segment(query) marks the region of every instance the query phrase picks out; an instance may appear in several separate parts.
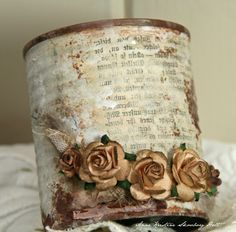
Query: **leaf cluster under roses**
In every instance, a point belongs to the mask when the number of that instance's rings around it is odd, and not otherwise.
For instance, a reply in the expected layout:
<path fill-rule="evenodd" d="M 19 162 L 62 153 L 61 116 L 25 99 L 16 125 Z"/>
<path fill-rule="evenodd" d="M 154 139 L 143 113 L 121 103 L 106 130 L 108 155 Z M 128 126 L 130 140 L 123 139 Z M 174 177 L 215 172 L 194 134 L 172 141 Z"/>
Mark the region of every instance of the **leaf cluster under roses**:
<path fill-rule="evenodd" d="M 200 158 L 196 152 L 190 149 L 187 149 L 185 144 L 181 144 L 179 148 L 174 153 L 169 163 L 164 153 L 158 152 L 154 152 L 150 150 L 142 150 L 135 154 L 124 152 L 122 146 L 118 143 L 112 140 L 106 135 L 101 136 L 101 143 L 97 142 L 91 143 L 84 149 L 77 144 L 75 144 L 66 150 L 61 156 L 59 162 L 59 168 L 68 178 L 77 175 L 84 183 L 84 190 L 91 190 L 95 188 L 102 191 L 112 187 L 117 186 L 130 191 L 131 195 L 137 200 L 146 200 L 150 198 L 158 199 L 162 200 L 171 197 L 176 197 L 184 201 L 199 200 L 200 193 L 207 192 L 209 196 L 213 196 L 218 192 L 216 187 L 222 183 L 219 177 L 219 171 Z M 100 171 L 95 168 L 104 162 L 108 162 L 104 166 L 105 170 Z M 89 160 L 87 163 L 81 159 L 83 153 L 86 153 L 85 159 Z M 123 169 L 122 165 L 126 166 Z"/>

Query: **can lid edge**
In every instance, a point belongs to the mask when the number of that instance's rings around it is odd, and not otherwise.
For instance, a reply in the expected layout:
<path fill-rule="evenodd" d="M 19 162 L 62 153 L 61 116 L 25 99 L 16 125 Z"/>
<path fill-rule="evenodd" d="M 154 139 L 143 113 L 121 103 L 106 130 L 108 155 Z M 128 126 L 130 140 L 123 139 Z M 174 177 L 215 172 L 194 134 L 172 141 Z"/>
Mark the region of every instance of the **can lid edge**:
<path fill-rule="evenodd" d="M 190 39 L 190 33 L 188 29 L 180 24 L 174 22 L 163 20 L 158 19 L 138 18 L 123 18 L 121 19 L 115 19 L 101 20 L 82 23 L 67 26 L 47 32 L 40 35 L 34 38 L 27 43 L 26 44 L 23 49 L 23 57 L 25 58 L 27 52 L 34 46 L 39 43 L 48 39 L 75 32 L 80 32 L 89 29 L 100 29 L 115 26 L 153 26 L 167 28 L 181 32 L 185 33 Z"/>

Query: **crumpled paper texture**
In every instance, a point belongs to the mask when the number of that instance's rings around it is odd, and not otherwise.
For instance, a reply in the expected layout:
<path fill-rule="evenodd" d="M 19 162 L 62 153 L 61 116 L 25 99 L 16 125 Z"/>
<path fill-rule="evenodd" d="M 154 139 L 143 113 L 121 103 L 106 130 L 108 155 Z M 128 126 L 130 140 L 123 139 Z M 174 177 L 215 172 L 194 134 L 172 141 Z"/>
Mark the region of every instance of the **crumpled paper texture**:
<path fill-rule="evenodd" d="M 44 231 L 41 222 L 37 181 L 37 171 L 35 161 L 34 149 L 31 143 L 26 145 L 22 145 L 0 146 L 0 162 L 1 166 L 0 171 L 0 232 L 35 232 Z M 202 229 L 202 231 L 227 232 L 236 231 L 236 180 L 235 176 L 236 172 L 236 144 L 228 144 L 207 140 L 203 140 L 203 148 L 206 160 L 221 170 L 221 178 L 223 182 L 219 189 L 220 192 L 216 199 L 216 203 L 214 208 L 209 215 L 211 220 L 208 226 Z M 146 226 L 136 225 L 128 228 L 113 222 L 100 222 L 102 223 L 88 225 L 69 231 L 72 232 L 88 232 L 92 231 L 101 232 L 113 231 L 118 232 L 139 232 L 172 231 L 171 229 L 145 225 Z M 56 231 L 46 227 L 48 232 L 54 232 Z"/>

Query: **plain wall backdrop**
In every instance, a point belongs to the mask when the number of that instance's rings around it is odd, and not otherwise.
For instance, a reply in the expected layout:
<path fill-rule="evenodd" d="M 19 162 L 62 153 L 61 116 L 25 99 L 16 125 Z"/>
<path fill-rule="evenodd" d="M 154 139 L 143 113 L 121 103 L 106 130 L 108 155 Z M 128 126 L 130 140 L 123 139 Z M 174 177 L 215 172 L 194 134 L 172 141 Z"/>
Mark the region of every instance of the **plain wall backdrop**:
<path fill-rule="evenodd" d="M 154 18 L 173 21 L 184 25 L 191 31 L 191 48 L 192 66 L 198 100 L 198 104 L 201 128 L 203 133 L 203 137 L 229 142 L 236 142 L 236 36 L 236 0 L 230 0 L 117 0 L 43 0 L 39 1 L 33 0 L 0 0 L 0 91 L 0 144 L 9 143 L 30 142 L 32 141 L 26 79 L 24 61 L 22 57 L 22 51 L 24 44 L 37 35 L 60 27 L 83 22 L 104 19 L 129 17 Z"/>

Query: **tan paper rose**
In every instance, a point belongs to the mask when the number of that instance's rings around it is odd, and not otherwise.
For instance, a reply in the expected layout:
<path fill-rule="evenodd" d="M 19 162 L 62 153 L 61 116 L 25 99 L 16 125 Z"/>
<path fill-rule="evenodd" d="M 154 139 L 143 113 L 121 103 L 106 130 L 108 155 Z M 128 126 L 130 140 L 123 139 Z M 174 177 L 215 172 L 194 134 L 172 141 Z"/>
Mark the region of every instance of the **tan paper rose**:
<path fill-rule="evenodd" d="M 97 142 L 93 142 L 88 145 L 85 149 L 83 155 L 83 164 L 79 172 L 80 178 L 84 181 L 90 183 L 95 181 L 97 190 L 105 190 L 116 185 L 118 180 L 119 181 L 125 180 L 128 175 L 130 170 L 130 166 L 128 160 L 124 159 L 125 155 L 123 149 L 119 143 L 115 142 L 110 142 L 105 145 L 101 143 Z"/>
<path fill-rule="evenodd" d="M 64 153 L 61 154 L 59 161 L 59 168 L 67 177 L 71 177 L 75 175 L 75 174 L 79 172 L 81 157 L 81 156 L 80 152 L 76 149 L 72 147 L 66 149 Z"/>
<path fill-rule="evenodd" d="M 190 201 L 194 199 L 194 192 L 200 193 L 207 191 L 207 181 L 209 177 L 209 167 L 207 162 L 201 159 L 195 151 L 191 149 L 182 150 L 177 148 L 173 156 L 173 164 L 172 168 L 173 176 L 177 183 L 177 188 L 178 196 L 184 201 Z"/>
<path fill-rule="evenodd" d="M 167 159 L 165 155 L 160 152 L 156 152 L 149 150 L 142 150 L 137 153 L 137 158 L 133 165 L 132 169 L 128 178 L 131 183 L 130 191 L 132 196 L 137 200 L 146 200 L 150 198 L 160 199 L 165 199 L 170 196 L 172 184 L 172 181 L 170 177 L 169 172 L 167 169 Z"/>

